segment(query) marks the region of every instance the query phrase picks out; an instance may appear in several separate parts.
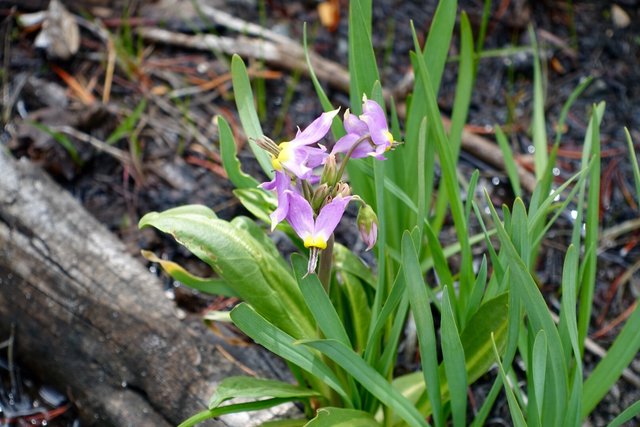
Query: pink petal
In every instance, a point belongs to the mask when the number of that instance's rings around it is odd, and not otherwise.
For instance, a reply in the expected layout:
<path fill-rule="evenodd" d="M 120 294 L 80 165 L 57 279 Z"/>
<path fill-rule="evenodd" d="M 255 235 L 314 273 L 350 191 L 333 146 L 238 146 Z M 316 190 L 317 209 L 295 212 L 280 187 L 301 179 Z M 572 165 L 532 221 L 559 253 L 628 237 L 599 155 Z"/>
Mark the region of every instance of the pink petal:
<path fill-rule="evenodd" d="M 309 145 L 315 143 L 324 138 L 330 129 L 333 119 L 338 113 L 339 109 L 337 109 L 332 111 L 324 113 L 310 124 L 304 131 L 298 133 L 291 143 L 297 146 L 304 145 Z"/>
<path fill-rule="evenodd" d="M 313 234 L 314 225 L 313 216 L 313 210 L 308 201 L 299 194 L 288 189 L 285 193 L 288 198 L 288 208 L 287 219 L 290 224 L 298 235 L 303 239 Z"/>
<path fill-rule="evenodd" d="M 367 125 L 355 115 L 350 113 L 348 109 L 344 112 L 344 118 L 343 122 L 345 130 L 348 134 L 352 133 L 356 134 L 360 136 L 364 135 L 369 132 Z"/>
<path fill-rule="evenodd" d="M 352 196 L 345 197 L 337 196 L 328 204 L 322 208 L 316 220 L 313 233 L 314 237 L 318 236 L 323 238 L 325 241 L 328 240 L 342 217 L 349 202 L 352 198 Z"/>

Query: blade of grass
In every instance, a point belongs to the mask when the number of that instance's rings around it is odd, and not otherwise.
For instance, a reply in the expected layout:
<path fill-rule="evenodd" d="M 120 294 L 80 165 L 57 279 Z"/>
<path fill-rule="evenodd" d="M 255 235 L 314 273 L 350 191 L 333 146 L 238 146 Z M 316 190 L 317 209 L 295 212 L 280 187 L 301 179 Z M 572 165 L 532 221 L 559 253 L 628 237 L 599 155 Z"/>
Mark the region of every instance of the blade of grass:
<path fill-rule="evenodd" d="M 250 82 L 245 65 L 240 56 L 234 55 L 232 59 L 231 71 L 236 105 L 244 131 L 248 138 L 250 147 L 254 155 L 265 173 L 269 178 L 273 178 L 273 169 L 270 158 L 267 152 L 258 147 L 255 141 L 259 138 L 263 136 L 261 125 L 257 114 L 253 95 Z"/>
<path fill-rule="evenodd" d="M 451 408 L 454 427 L 460 427 L 466 425 L 467 389 L 467 379 L 465 365 L 465 356 L 463 347 L 461 342 L 454 315 L 450 302 L 446 286 L 442 300 L 442 329 L 441 327 L 443 360 L 451 398 Z"/>
<path fill-rule="evenodd" d="M 626 127 L 624 128 L 629 150 L 630 154 L 630 158 L 632 165 L 634 175 L 634 179 L 638 200 L 640 205 L 640 168 L 638 164 L 638 160 L 636 155 L 634 145 L 629 131 Z"/>
<path fill-rule="evenodd" d="M 429 426 L 425 419 L 410 402 L 389 384 L 385 378 L 383 377 L 354 352 L 336 340 L 313 340 L 309 341 L 305 340 L 298 343 L 318 350 L 336 363 L 346 371 L 350 373 L 359 383 L 383 403 L 396 412 L 404 420 L 411 426 L 422 427 Z"/>
<path fill-rule="evenodd" d="M 418 258 L 415 247 L 409 233 L 405 232 L 402 238 L 402 247 L 403 273 L 418 334 L 418 340 L 421 358 L 421 364 L 429 399 L 432 407 L 434 423 L 437 427 L 444 426 L 444 417 L 440 393 L 440 384 L 438 372 L 437 345 L 433 320 L 429 300 L 422 275 Z"/>
<path fill-rule="evenodd" d="M 241 303 L 231 311 L 231 318 L 235 325 L 255 341 L 270 351 L 296 365 L 312 375 L 316 379 L 312 384 L 316 390 L 323 391 L 326 396 L 326 388 L 321 384 L 325 384 L 332 389 L 342 397 L 346 407 L 354 407 L 351 399 L 334 373 L 327 366 L 318 355 L 303 347 L 295 345 L 292 337 L 276 327 L 261 316 L 245 303 Z"/>

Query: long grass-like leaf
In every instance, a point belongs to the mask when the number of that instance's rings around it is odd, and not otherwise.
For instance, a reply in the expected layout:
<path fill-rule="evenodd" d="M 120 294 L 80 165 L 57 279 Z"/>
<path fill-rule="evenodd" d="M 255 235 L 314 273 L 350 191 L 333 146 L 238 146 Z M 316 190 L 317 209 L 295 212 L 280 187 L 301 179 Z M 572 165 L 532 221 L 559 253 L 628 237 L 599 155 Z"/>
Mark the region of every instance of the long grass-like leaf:
<path fill-rule="evenodd" d="M 428 425 L 424 418 L 409 401 L 390 385 L 384 377 L 383 377 L 354 352 L 350 349 L 339 342 L 334 340 L 316 340 L 312 341 L 303 341 L 300 343 L 319 351 L 328 357 L 349 373 L 365 388 L 379 400 L 393 410 L 407 422 L 411 426 L 423 427 Z"/>
<path fill-rule="evenodd" d="M 453 419 L 453 425 L 461 427 L 466 424 L 467 391 L 467 379 L 465 367 L 465 355 L 448 295 L 445 288 L 442 301 L 442 343 L 443 361 L 450 391 L 451 401 L 451 408 Z"/>
<path fill-rule="evenodd" d="M 438 372 L 437 347 L 435 336 L 435 330 L 429 300 L 423 279 L 415 247 L 409 233 L 405 232 L 402 238 L 402 254 L 404 278 L 410 299 L 411 309 L 415 320 L 421 357 L 422 370 L 433 412 L 435 426 L 444 426 L 444 421 L 440 392 L 440 384 Z"/>
<path fill-rule="evenodd" d="M 638 165 L 638 161 L 632 139 L 628 129 L 626 127 L 624 128 L 629 150 L 630 156 L 630 162 L 631 160 L 634 175 L 634 179 L 638 200 L 640 204 L 640 166 Z"/>
<path fill-rule="evenodd" d="M 630 317 L 603 359 L 598 364 L 594 370 L 584 383 L 584 391 L 582 397 L 582 411 L 581 415 L 583 418 L 589 415 L 603 397 L 620 376 L 622 372 L 637 355 L 640 348 L 640 309 L 636 308 Z"/>
<path fill-rule="evenodd" d="M 267 152 L 258 147 L 255 141 L 259 138 L 263 136 L 263 133 L 257 113 L 251 85 L 245 65 L 240 56 L 234 55 L 232 59 L 231 71 L 236 105 L 242 125 L 246 134 L 249 139 L 249 145 L 265 174 L 269 177 L 273 177 L 273 169 L 270 158 Z"/>
<path fill-rule="evenodd" d="M 295 364 L 312 375 L 319 381 L 316 385 L 325 384 L 339 394 L 347 407 L 354 407 L 351 399 L 334 373 L 322 360 L 318 355 L 303 347 L 294 344 L 293 338 L 272 324 L 246 304 L 242 302 L 231 311 L 231 319 L 240 329 L 257 343 L 274 353 L 290 362 Z M 323 387 L 319 386 L 315 389 L 323 390 Z"/>
<path fill-rule="evenodd" d="M 229 180 L 233 183 L 236 188 L 256 188 L 259 184 L 254 178 L 246 174 L 241 170 L 241 166 L 236 154 L 237 149 L 231 129 L 225 119 L 219 116 L 215 119 L 218 125 L 220 146 L 220 153 L 224 169 L 227 173 Z"/>

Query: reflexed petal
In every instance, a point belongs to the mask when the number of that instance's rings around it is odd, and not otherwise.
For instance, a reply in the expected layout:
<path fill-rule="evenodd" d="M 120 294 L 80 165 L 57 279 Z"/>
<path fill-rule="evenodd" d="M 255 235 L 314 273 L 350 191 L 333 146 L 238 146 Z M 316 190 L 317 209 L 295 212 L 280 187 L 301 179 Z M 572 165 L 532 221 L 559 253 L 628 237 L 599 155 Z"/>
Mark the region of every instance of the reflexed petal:
<path fill-rule="evenodd" d="M 391 135 L 386 128 L 384 129 L 377 129 L 371 132 L 371 138 L 376 146 L 381 146 L 385 147 L 385 150 L 390 148 L 393 141 Z"/>
<path fill-rule="evenodd" d="M 351 148 L 360 138 L 358 134 L 349 133 L 338 140 L 334 146 L 332 150 L 332 154 L 339 153 L 347 153 Z M 351 156 L 351 158 L 360 158 L 365 157 L 373 153 L 373 149 L 369 141 L 363 141 L 356 147 Z"/>
<path fill-rule="evenodd" d="M 314 227 L 313 211 L 308 201 L 298 193 L 288 190 L 284 193 L 288 196 L 288 210 L 287 219 L 294 230 L 303 240 L 308 236 L 312 235 Z"/>
<path fill-rule="evenodd" d="M 367 125 L 364 121 L 360 120 L 356 115 L 349 113 L 351 112 L 347 109 L 344 114 L 344 118 L 343 122 L 345 130 L 348 134 L 356 134 L 360 136 L 364 135 L 369 132 Z"/>
<path fill-rule="evenodd" d="M 297 146 L 304 145 L 309 145 L 315 143 L 325 137 L 330 129 L 333 119 L 338 113 L 339 109 L 337 109 L 332 111 L 324 113 L 310 124 L 304 131 L 298 133 L 291 143 Z"/>
<path fill-rule="evenodd" d="M 328 240 L 342 217 L 349 202 L 352 198 L 351 196 L 345 197 L 338 196 L 322 208 L 316 220 L 313 235 L 315 237 L 321 237 L 326 241 Z"/>
<path fill-rule="evenodd" d="M 278 201 L 278 205 L 276 210 L 270 214 L 271 222 L 271 230 L 273 231 L 277 225 L 286 217 L 288 210 L 288 199 L 284 191 L 291 189 L 291 178 L 284 172 L 276 171 L 273 181 L 262 183 L 259 187 L 269 190 L 276 190 Z"/>
<path fill-rule="evenodd" d="M 320 148 L 305 147 L 307 151 L 308 157 L 307 162 L 307 166 L 311 168 L 315 168 L 323 164 L 325 160 L 329 155 L 326 151 L 326 147 L 320 145 Z"/>

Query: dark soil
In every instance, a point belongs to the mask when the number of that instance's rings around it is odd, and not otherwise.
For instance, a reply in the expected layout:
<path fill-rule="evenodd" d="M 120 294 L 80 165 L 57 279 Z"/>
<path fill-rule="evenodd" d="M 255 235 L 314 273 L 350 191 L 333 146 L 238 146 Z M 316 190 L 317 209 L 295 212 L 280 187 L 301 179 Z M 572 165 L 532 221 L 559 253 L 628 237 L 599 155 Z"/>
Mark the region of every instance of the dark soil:
<path fill-rule="evenodd" d="M 247 213 L 232 196 L 232 185 L 224 178 L 218 155 L 216 130 L 209 124 L 213 115 L 223 115 L 237 131 L 239 126 L 228 83 L 216 89 L 169 102 L 165 92 L 201 83 L 229 72 L 227 60 L 208 53 L 157 46 L 139 51 L 132 57 L 128 72 L 117 66 L 109 104 L 96 103 L 87 109 L 53 69 L 59 66 L 100 99 L 104 91 L 105 62 L 102 57 L 103 45 L 94 34 L 83 29 L 80 53 L 66 62 L 49 61 L 33 44 L 36 32 L 16 27 L 14 7 L 36 4 L 0 0 L 0 32 L 3 36 L 3 131 L 1 143 L 19 157 L 26 156 L 46 169 L 93 214 L 124 241 L 136 257 L 142 247 L 187 265 L 192 272 L 205 275 L 209 272 L 185 250 L 151 230 L 137 230 L 137 221 L 146 213 L 190 203 L 208 204 L 223 219 Z M 608 1 L 507 1 L 493 2 L 485 49 L 503 50 L 496 56 L 481 59 L 468 123 L 491 138 L 493 124 L 505 125 L 520 162 L 531 165 L 529 130 L 532 106 L 532 55 L 525 52 L 509 53 L 506 48 L 530 46 L 529 24 L 533 25 L 543 58 L 549 137 L 555 137 L 554 123 L 571 92 L 587 76 L 594 80 L 574 105 L 568 117 L 557 168 L 557 182 L 561 182 L 579 170 L 579 155 L 591 107 L 604 100 L 607 106 L 601 129 L 603 150 L 601 214 L 603 230 L 639 216 L 623 126 L 628 127 L 635 142 L 640 139 L 640 33 L 636 24 L 640 19 L 640 2 L 628 0 L 616 2 L 631 22 L 625 27 Z M 317 24 L 316 1 L 233 0 L 222 6 L 226 11 L 301 40 L 302 22 L 309 21 L 315 50 L 324 57 L 347 65 L 347 2 L 341 2 L 341 19 L 335 33 Z M 396 1 L 375 2 L 373 39 L 385 88 L 395 89 L 410 70 L 408 51 L 413 47 L 408 21 L 412 19 L 421 34 L 428 29 L 436 2 Z M 611 289 L 618 278 L 640 259 L 639 232 L 634 228 L 600 250 L 592 329 L 593 334 L 620 316 L 638 297 L 640 286 L 636 273 L 626 285 Z M 321 111 L 310 80 L 285 71 L 279 79 L 265 81 L 265 115 L 262 119 L 265 133 L 275 139 L 293 135 L 296 125 L 308 123 Z M 31 119 L 50 126 L 68 125 L 104 141 L 144 98 L 147 102 L 144 119 L 135 131 L 141 152 L 140 163 L 121 161 L 71 137 L 82 162 L 74 162 L 61 144 L 28 124 Z M 572 220 L 568 212 L 545 245 L 539 266 L 539 280 L 551 305 L 557 300 L 562 264 Z M 463 152 L 460 168 L 468 176 L 477 167 L 496 201 L 511 203 L 513 196 L 504 173 Z M 640 397 L 640 390 L 621 379 L 592 417 L 592 425 L 603 425 Z M 168 295 L 175 296 L 186 310 L 199 313 L 216 300 L 195 294 L 166 280 Z M 456 63 L 448 64 L 439 98 L 443 113 L 450 113 L 455 89 Z M 460 1 L 460 8 L 468 13 L 476 34 L 484 5 L 479 1 Z M 510 419 L 506 405 L 497 404 L 490 425 L 508 425 Z M 240 156 L 246 169 L 259 178 L 260 174 L 246 147 Z M 491 381 L 490 376 L 473 390 L 479 407 Z M 597 337 L 596 342 L 608 348 L 620 326 Z M 348 105 L 348 95 L 336 90 L 328 91 L 335 104 Z M 129 154 L 136 142 L 124 137 L 113 146 Z M 131 16 L 145 16 L 154 12 L 155 3 L 131 10 Z M 186 31 L 207 27 L 195 13 L 191 24 L 178 26 Z M 345 225 L 337 238 L 353 244 L 357 238 Z M 110 31 L 123 34 L 123 24 L 111 19 Z M 121 9 L 105 10 L 112 19 L 121 17 Z M 455 35 L 450 54 L 456 55 L 458 43 Z M 598 358 L 587 358 L 587 368 L 594 366 Z"/>

